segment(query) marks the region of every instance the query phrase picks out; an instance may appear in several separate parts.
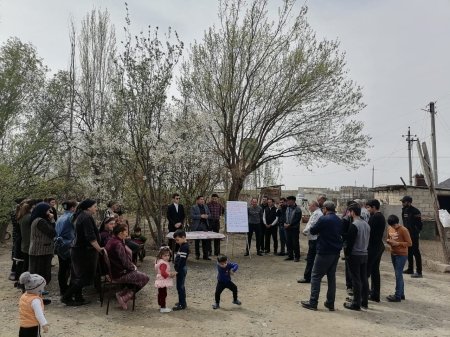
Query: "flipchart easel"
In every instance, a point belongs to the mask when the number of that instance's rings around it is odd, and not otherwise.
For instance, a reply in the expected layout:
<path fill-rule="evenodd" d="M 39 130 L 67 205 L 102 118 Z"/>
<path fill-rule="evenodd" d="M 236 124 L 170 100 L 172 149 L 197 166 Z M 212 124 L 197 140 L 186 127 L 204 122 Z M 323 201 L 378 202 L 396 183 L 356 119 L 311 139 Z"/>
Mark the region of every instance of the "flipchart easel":
<path fill-rule="evenodd" d="M 226 206 L 225 220 L 226 224 L 226 230 L 227 234 L 238 233 L 248 233 L 248 207 L 247 202 L 243 201 L 227 201 Z M 231 254 L 234 255 L 234 236 L 232 236 L 232 250 Z M 250 257 L 250 252 L 248 239 L 246 237 L 246 245 Z M 227 248 L 228 246 L 228 234 L 227 236 Z"/>

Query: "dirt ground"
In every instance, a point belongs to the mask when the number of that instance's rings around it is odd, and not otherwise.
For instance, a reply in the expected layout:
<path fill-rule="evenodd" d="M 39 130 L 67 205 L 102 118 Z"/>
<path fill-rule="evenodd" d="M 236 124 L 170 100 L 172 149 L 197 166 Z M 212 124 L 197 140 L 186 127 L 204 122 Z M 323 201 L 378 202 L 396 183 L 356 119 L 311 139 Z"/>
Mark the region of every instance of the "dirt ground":
<path fill-rule="evenodd" d="M 150 282 L 137 296 L 135 312 L 120 310 L 113 299 L 109 315 L 105 315 L 106 307 L 101 307 L 93 288 L 86 289 L 85 296 L 93 302 L 84 307 L 67 307 L 59 301 L 57 281 L 57 265 L 53 269 L 53 280 L 48 287 L 53 303 L 45 308 L 45 314 L 50 324 L 50 332 L 42 336 L 119 336 L 156 336 L 160 335 L 205 336 L 350 336 L 450 336 L 450 275 L 435 273 L 425 269 L 423 279 L 405 278 L 406 301 L 399 303 L 388 303 L 384 297 L 393 292 L 395 282 L 389 254 L 385 252 L 381 266 L 382 288 L 382 303 L 370 303 L 367 311 L 355 312 L 344 309 L 342 305 L 346 297 L 343 267 L 343 260 L 339 262 L 337 278 L 336 312 L 330 312 L 323 307 L 326 288 L 326 279 L 323 283 L 318 312 L 310 311 L 300 307 L 297 301 L 309 298 L 310 284 L 297 284 L 296 279 L 303 274 L 306 242 L 301 241 L 302 259 L 298 264 L 274 255 L 243 257 L 244 235 L 235 235 L 228 243 L 228 254 L 240 267 L 233 280 L 238 286 L 241 306 L 233 305 L 231 293 L 226 289 L 222 295 L 221 309 L 215 310 L 211 308 L 214 296 L 216 271 L 214 261 L 196 261 L 191 253 L 188 263 L 188 273 L 186 283 L 188 310 L 166 314 L 159 313 L 156 298 L 152 252 L 147 252 L 147 256 L 139 268 L 152 276 Z M 7 278 L 10 267 L 10 240 L 6 245 L 0 246 L 0 306 L 2 321 L 0 325 L 0 337 L 18 336 L 18 312 L 17 305 L 20 293 Z M 171 288 L 168 297 L 168 304 L 172 306 L 177 301 L 176 288 Z M 221 247 L 224 254 L 226 246 L 224 242 Z"/>

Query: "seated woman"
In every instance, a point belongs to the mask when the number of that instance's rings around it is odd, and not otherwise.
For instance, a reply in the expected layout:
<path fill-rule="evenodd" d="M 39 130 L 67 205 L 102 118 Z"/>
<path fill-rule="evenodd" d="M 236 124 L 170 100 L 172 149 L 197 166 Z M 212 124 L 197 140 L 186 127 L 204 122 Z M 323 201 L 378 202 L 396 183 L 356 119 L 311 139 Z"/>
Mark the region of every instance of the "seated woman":
<path fill-rule="evenodd" d="M 136 266 L 132 263 L 130 255 L 127 251 L 127 248 L 124 241 L 128 236 L 128 228 L 126 224 L 118 223 L 113 230 L 113 236 L 107 243 L 105 248 L 109 256 L 111 268 L 111 272 L 113 280 L 128 285 L 125 289 L 117 293 L 116 296 L 118 302 L 125 311 L 127 308 L 127 303 L 133 296 L 133 288 L 135 293 L 144 287 L 148 282 L 149 278 L 145 273 L 138 271 Z"/>
<path fill-rule="evenodd" d="M 100 245 L 101 247 L 105 247 L 108 241 L 113 237 L 112 232 L 116 224 L 116 218 L 114 217 L 106 217 L 102 222 L 99 229 L 100 239 Z"/>

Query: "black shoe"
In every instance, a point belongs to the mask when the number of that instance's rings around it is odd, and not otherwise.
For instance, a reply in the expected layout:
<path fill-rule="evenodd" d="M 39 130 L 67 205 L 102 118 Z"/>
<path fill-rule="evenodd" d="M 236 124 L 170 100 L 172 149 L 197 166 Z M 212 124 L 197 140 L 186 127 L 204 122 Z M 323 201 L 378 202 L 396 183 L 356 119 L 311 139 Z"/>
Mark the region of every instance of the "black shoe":
<path fill-rule="evenodd" d="M 204 255 L 203 260 L 211 260 L 211 258 L 206 256 L 205 257 Z"/>
<path fill-rule="evenodd" d="M 351 303 L 346 302 L 346 303 L 343 304 L 344 308 L 351 310 L 358 311 L 362 310 L 361 309 L 360 307 Z"/>
<path fill-rule="evenodd" d="M 361 308 L 362 308 L 366 310 L 368 310 L 368 304 L 361 304 Z"/>
<path fill-rule="evenodd" d="M 285 252 L 281 252 L 276 254 L 278 256 L 284 256 L 287 254 Z"/>
<path fill-rule="evenodd" d="M 307 280 L 303 278 L 304 279 L 301 279 L 297 280 L 297 283 L 310 283 L 310 280 Z"/>
<path fill-rule="evenodd" d="M 294 260 L 294 258 L 292 257 L 288 257 L 283 260 L 287 261 Z"/>
<path fill-rule="evenodd" d="M 174 311 L 178 311 L 187 309 L 186 308 L 186 306 L 176 305 L 178 306 L 175 306 L 171 309 Z"/>
<path fill-rule="evenodd" d="M 43 304 L 46 305 L 52 304 L 50 303 L 52 302 L 51 299 L 45 298 L 43 300 Z"/>
<path fill-rule="evenodd" d="M 200 256 L 196 255 L 195 259 L 198 260 L 200 259 Z"/>
<path fill-rule="evenodd" d="M 385 298 L 390 302 L 401 302 L 401 298 L 399 298 L 394 295 L 390 295 Z"/>
<path fill-rule="evenodd" d="M 422 273 L 417 273 L 417 272 L 413 274 L 412 273 L 411 278 L 422 278 L 422 276 L 423 278 Z"/>
<path fill-rule="evenodd" d="M 376 298 L 376 297 L 369 296 L 368 299 L 370 301 L 376 302 L 379 303 L 380 302 L 380 298 Z"/>
<path fill-rule="evenodd" d="M 301 260 L 299 258 L 295 258 L 294 261 L 295 262 L 299 262 Z"/>
<path fill-rule="evenodd" d="M 262 252 L 257 252 L 258 257 L 259 256 L 263 256 Z"/>
<path fill-rule="evenodd" d="M 330 303 L 325 301 L 324 304 L 325 307 L 328 308 L 329 311 L 335 311 L 334 303 Z"/>
<path fill-rule="evenodd" d="M 413 270 L 412 270 L 407 269 L 403 271 L 403 274 L 413 274 Z"/>
<path fill-rule="evenodd" d="M 247 252 L 243 255 L 245 256 L 249 256 L 249 252 Z"/>
<path fill-rule="evenodd" d="M 317 309 L 317 305 L 314 305 L 309 302 L 311 301 L 301 301 L 302 308 L 303 307 L 307 309 L 316 311 Z"/>
<path fill-rule="evenodd" d="M 91 302 L 83 299 L 82 301 L 70 300 L 66 302 L 62 302 L 64 303 L 68 306 L 79 306 L 86 305 L 90 303 Z"/>
<path fill-rule="evenodd" d="M 401 298 L 401 300 L 405 300 L 405 295 L 402 295 Z"/>

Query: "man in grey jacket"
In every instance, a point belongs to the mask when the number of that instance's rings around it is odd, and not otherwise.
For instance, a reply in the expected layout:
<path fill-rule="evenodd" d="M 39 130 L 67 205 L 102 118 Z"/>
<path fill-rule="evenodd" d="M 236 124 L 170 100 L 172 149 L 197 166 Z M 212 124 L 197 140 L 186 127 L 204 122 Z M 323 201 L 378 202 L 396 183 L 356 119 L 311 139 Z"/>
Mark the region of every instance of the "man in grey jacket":
<path fill-rule="evenodd" d="M 256 241 L 256 245 L 257 255 L 262 256 L 262 232 L 261 234 L 262 226 L 262 220 L 263 212 L 262 207 L 257 204 L 257 199 L 252 197 L 250 204 L 248 208 L 248 218 L 249 226 L 247 242 L 247 246 L 245 256 L 248 256 L 252 238 L 253 232 L 255 232 Z"/>
<path fill-rule="evenodd" d="M 192 231 L 207 231 L 210 229 L 208 220 L 210 213 L 205 201 L 203 196 L 197 196 L 196 201 L 196 205 L 192 206 L 191 211 L 191 218 L 193 222 L 192 227 Z M 204 239 L 206 240 L 201 240 L 202 244 L 203 260 L 212 260 L 208 255 L 210 250 L 210 240 Z M 195 251 L 196 259 L 198 260 L 200 256 L 200 240 L 195 240 Z"/>
<path fill-rule="evenodd" d="M 349 228 L 347 238 L 347 246 L 344 251 L 348 262 L 348 266 L 351 274 L 353 293 L 353 298 L 347 298 L 352 301 L 344 303 L 344 307 L 351 310 L 361 310 L 361 307 L 367 309 L 368 305 L 368 284 L 367 271 L 368 249 L 370 234 L 370 227 L 367 222 L 361 219 L 361 207 L 357 204 L 352 204 L 348 209 L 353 221 Z"/>

